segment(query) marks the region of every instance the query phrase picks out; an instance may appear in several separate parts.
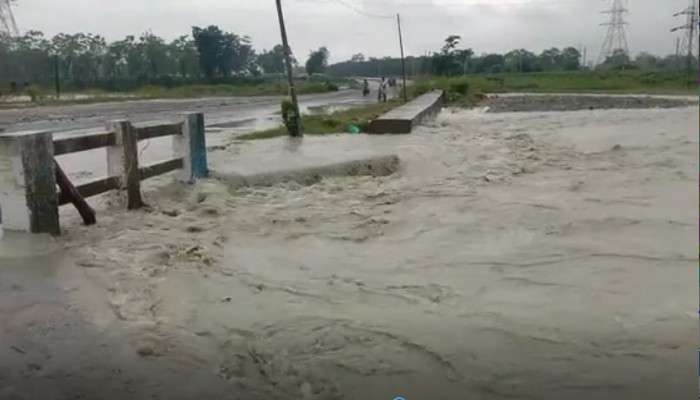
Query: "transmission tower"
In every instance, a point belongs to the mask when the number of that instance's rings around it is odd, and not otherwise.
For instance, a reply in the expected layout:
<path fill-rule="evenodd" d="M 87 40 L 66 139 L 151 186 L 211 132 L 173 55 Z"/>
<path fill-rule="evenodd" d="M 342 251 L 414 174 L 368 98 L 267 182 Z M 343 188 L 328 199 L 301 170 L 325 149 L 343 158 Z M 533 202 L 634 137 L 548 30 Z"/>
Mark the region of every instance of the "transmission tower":
<path fill-rule="evenodd" d="M 671 32 L 686 31 L 684 36 L 681 39 L 678 48 L 677 55 L 685 54 L 687 57 L 687 69 L 692 69 L 693 60 L 695 53 L 695 39 L 698 26 L 698 7 L 695 0 L 691 0 L 689 6 L 684 10 L 674 14 L 674 17 L 686 16 L 686 24 L 672 29 Z"/>
<path fill-rule="evenodd" d="M 603 14 L 609 14 L 611 19 L 607 22 L 600 25 L 609 27 L 598 59 L 598 64 L 602 64 L 607 58 L 611 56 L 617 51 L 622 50 L 624 54 L 629 55 L 629 49 L 625 26 L 629 24 L 624 19 L 625 14 L 629 11 L 623 3 L 627 2 L 624 0 L 612 0 L 612 6 L 610 9 L 603 11 Z"/>
<path fill-rule="evenodd" d="M 11 7 L 11 3 L 16 1 L 14 0 L 0 0 L 0 34 L 6 34 L 11 36 L 15 36 L 19 35 L 19 31 L 17 27 L 16 23 Z"/>

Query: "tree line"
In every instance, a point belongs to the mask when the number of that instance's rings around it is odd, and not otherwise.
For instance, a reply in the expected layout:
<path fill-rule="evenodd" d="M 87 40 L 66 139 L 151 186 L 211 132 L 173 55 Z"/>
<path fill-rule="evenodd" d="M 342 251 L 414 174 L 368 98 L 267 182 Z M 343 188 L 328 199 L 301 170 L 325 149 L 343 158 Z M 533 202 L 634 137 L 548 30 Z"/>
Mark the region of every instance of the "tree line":
<path fill-rule="evenodd" d="M 520 73 L 561 71 L 574 71 L 590 68 L 584 64 L 582 53 L 576 47 L 552 48 L 545 50 L 539 54 L 523 49 L 516 49 L 503 54 L 492 53 L 476 56 L 471 48 L 460 49 L 461 36 L 453 35 L 446 39 L 443 47 L 430 55 L 406 58 L 406 67 L 408 75 L 432 75 L 451 76 L 467 74 Z M 350 60 L 329 66 L 328 74 L 336 76 L 393 76 L 402 74 L 402 67 L 400 58 L 367 58 L 361 53 L 352 56 Z M 617 51 L 596 68 L 611 69 L 667 70 L 671 71 L 682 70 L 688 64 L 685 56 L 672 55 L 664 57 L 658 57 L 645 52 L 632 59 L 623 51 Z M 692 61 L 697 65 L 697 58 Z"/>
<path fill-rule="evenodd" d="M 205 27 L 193 27 L 191 35 L 183 35 L 169 42 L 151 32 L 146 32 L 137 37 L 132 35 L 118 41 L 108 42 L 103 36 L 86 33 L 67 34 L 63 33 L 47 38 L 41 31 L 30 31 L 19 37 L 12 37 L 0 34 L 0 84 L 47 84 L 53 81 L 57 72 L 62 82 L 75 88 L 98 87 L 109 89 L 127 89 L 146 84 L 173 85 L 180 83 L 209 82 L 213 83 L 257 80 L 264 74 L 281 74 L 285 71 L 283 46 L 278 45 L 269 50 L 258 52 L 253 48 L 250 37 L 224 31 L 215 25 Z M 321 72 L 327 66 L 329 53 L 325 47 L 311 53 L 306 66 L 313 72 Z M 295 67 L 298 62 L 292 57 Z"/>

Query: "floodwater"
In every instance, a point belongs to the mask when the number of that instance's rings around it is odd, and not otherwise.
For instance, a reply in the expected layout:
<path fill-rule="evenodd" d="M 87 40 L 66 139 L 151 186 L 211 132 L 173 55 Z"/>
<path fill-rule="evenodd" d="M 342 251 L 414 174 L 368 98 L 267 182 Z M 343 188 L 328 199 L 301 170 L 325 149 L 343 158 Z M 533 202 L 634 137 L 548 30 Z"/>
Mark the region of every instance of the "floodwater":
<path fill-rule="evenodd" d="M 137 126 L 177 121 L 185 112 L 204 112 L 208 143 L 209 148 L 219 147 L 238 136 L 255 131 L 277 127 L 282 123 L 280 108 L 281 97 L 218 97 L 214 98 L 165 100 L 142 100 L 81 105 L 38 107 L 0 110 L 0 132 L 3 127 L 8 131 L 52 129 L 55 138 L 83 135 L 91 133 L 105 131 L 105 124 L 110 120 L 129 119 Z M 358 90 L 345 89 L 337 92 L 299 96 L 302 113 L 314 115 L 326 114 L 377 101 L 373 94 L 364 98 Z M 98 149 L 89 151 L 58 156 L 57 160 L 74 183 L 78 184 L 106 177 L 106 149 Z M 139 142 L 141 166 L 178 157 L 172 152 L 172 138 L 166 137 Z"/>
<path fill-rule="evenodd" d="M 353 135 L 303 139 L 318 149 L 368 148 L 399 154 L 402 170 L 391 177 L 333 178 L 308 187 L 292 184 L 236 191 L 214 180 L 188 188 L 159 177 L 145 194 L 151 208 L 137 212 L 123 212 L 109 195 L 97 201 L 99 224 L 94 227 L 81 227 L 73 210 L 64 210 L 65 237 L 47 240 L 50 255 L 25 258 L 0 255 L 0 398 L 267 399 L 541 399 L 671 399 L 695 396 L 697 352 L 698 109 L 692 108 L 489 114 L 481 111 L 445 110 L 435 122 L 403 137 Z M 255 143 L 235 143 L 216 158 L 254 150 Z M 260 146 L 285 145 L 283 138 Z"/>
<path fill-rule="evenodd" d="M 262 96 L 260 97 L 216 97 L 193 99 L 138 100 L 78 105 L 48 106 L 0 110 L 0 128 L 8 132 L 23 130 L 50 130 L 57 133 L 56 137 L 84 134 L 105 129 L 105 123 L 111 120 L 128 119 L 135 123 L 154 123 L 177 120 L 185 112 L 204 112 L 206 119 L 206 125 L 213 128 L 234 124 L 237 129 L 231 133 L 238 134 L 277 126 L 281 123 L 280 110 L 280 102 L 283 96 Z M 376 102 L 376 98 L 372 96 L 363 97 L 359 90 L 345 89 L 337 92 L 303 95 L 299 99 L 302 113 L 315 113 L 345 109 L 354 106 Z"/>

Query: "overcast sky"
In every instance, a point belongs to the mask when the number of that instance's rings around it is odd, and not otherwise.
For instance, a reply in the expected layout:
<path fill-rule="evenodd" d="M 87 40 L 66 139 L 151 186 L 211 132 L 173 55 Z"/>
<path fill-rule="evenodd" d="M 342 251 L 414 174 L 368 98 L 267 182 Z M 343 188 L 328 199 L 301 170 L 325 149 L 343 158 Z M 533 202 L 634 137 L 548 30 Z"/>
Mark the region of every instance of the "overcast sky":
<path fill-rule="evenodd" d="M 361 12 L 377 16 L 400 13 L 403 20 L 406 52 L 415 55 L 439 49 L 445 37 L 451 34 L 463 36 L 463 46 L 473 48 L 476 53 L 502 52 L 517 48 L 525 48 L 537 51 L 554 46 L 588 46 L 589 60 L 599 53 L 606 27 L 599 26 L 607 17 L 599 12 L 611 4 L 606 0 L 283 0 L 292 50 L 301 58 L 305 58 L 310 50 L 324 45 L 330 48 L 332 61 L 343 60 L 360 51 L 368 56 L 399 55 L 395 20 L 364 16 Z M 19 0 L 14 10 L 20 30 L 38 29 L 50 35 L 62 32 L 89 32 L 103 34 L 109 41 L 148 30 L 168 39 L 190 32 L 191 26 L 215 24 L 228 31 L 249 35 L 257 49 L 269 48 L 279 42 L 279 31 L 274 0 Z M 658 54 L 668 54 L 674 51 L 675 36 L 668 30 L 685 22 L 672 17 L 673 13 L 688 6 L 689 0 L 629 0 L 628 35 L 631 52 L 648 51 Z"/>

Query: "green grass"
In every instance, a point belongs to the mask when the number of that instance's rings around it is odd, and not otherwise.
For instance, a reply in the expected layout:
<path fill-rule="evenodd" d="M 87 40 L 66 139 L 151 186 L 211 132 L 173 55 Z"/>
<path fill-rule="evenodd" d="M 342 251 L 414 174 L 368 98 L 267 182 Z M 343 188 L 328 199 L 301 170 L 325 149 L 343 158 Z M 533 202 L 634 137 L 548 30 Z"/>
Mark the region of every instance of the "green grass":
<path fill-rule="evenodd" d="M 303 116 L 303 122 L 304 134 L 309 135 L 321 135 L 334 134 L 348 132 L 351 125 L 357 126 L 361 132 L 366 132 L 370 122 L 379 116 L 402 104 L 402 101 L 394 99 L 386 103 L 380 103 L 351 109 L 342 111 L 338 111 L 328 115 L 316 116 Z M 278 127 L 267 130 L 255 132 L 238 137 L 237 140 L 251 140 L 266 139 L 288 135 L 285 127 L 281 125 Z"/>
<path fill-rule="evenodd" d="M 484 75 L 469 75 L 457 77 L 424 77 L 417 79 L 413 89 L 414 94 L 420 94 L 436 88 L 446 90 L 448 102 L 453 105 L 472 106 L 483 98 L 483 93 L 523 92 L 546 93 L 600 93 L 623 94 L 697 94 L 697 86 L 695 79 L 682 72 L 607 71 L 576 71 L 574 72 L 555 72 L 520 74 L 513 73 Z"/>

